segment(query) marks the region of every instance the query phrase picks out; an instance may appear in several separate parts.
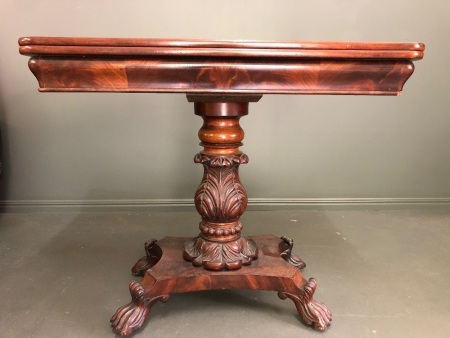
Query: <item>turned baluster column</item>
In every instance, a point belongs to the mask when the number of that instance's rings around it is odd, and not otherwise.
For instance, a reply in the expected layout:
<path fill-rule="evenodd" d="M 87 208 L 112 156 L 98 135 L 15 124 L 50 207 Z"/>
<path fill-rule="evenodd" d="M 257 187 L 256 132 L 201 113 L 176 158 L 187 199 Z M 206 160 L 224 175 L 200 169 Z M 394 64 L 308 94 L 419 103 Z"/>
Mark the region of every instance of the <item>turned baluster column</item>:
<path fill-rule="evenodd" d="M 184 258 L 196 266 L 202 266 L 208 270 L 238 269 L 245 265 L 250 265 L 252 261 L 257 258 L 258 251 L 255 242 L 241 237 L 242 225 L 239 217 L 245 212 L 247 205 L 247 194 L 239 178 L 239 165 L 248 163 L 248 156 L 239 150 L 245 133 L 238 123 L 241 117 L 248 114 L 248 102 L 195 102 L 195 114 L 201 116 L 204 122 L 198 134 L 201 141 L 200 145 L 204 147 L 203 151 L 196 155 L 194 161 L 203 165 L 204 169 L 203 179 L 195 194 L 195 206 L 203 220 L 199 223 L 200 233 L 196 238 L 187 242 L 184 249 Z"/>

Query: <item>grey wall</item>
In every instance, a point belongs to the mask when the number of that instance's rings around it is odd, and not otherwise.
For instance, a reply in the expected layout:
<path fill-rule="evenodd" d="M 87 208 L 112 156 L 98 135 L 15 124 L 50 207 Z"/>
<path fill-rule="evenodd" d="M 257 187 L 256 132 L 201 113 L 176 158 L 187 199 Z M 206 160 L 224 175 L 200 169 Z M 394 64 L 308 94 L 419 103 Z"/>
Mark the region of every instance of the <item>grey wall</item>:
<path fill-rule="evenodd" d="M 27 67 L 27 58 L 18 54 L 17 38 L 29 35 L 58 36 L 145 37 L 232 39 L 394 41 L 419 41 L 427 44 L 425 59 L 416 63 L 416 70 L 401 97 L 317 96 L 266 96 L 258 103 L 251 105 L 251 113 L 241 121 L 246 133 L 244 150 L 250 157 L 250 164 L 241 167 L 242 179 L 252 199 L 297 199 L 295 200 L 350 198 L 375 198 L 450 201 L 450 58 L 449 30 L 450 2 L 443 0 L 420 1 L 416 0 L 378 1 L 323 0 L 311 1 L 288 0 L 168 1 L 45 0 L 33 1 L 2 0 L 0 6 L 0 109 L 3 155 L 2 199 L 11 202 L 52 203 L 60 201 L 89 200 L 113 201 L 191 198 L 200 180 L 202 169 L 191 160 L 199 148 L 196 134 L 201 122 L 183 95 L 141 94 L 96 94 L 38 93 L 36 81 Z"/>

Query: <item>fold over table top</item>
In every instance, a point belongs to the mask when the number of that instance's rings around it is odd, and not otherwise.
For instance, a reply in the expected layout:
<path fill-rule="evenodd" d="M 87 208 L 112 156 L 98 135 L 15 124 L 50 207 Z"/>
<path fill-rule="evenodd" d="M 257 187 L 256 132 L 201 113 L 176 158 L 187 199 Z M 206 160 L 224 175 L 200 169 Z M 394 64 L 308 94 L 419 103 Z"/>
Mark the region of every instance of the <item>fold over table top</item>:
<path fill-rule="evenodd" d="M 351 94 L 396 95 L 400 93 L 404 84 L 414 70 L 413 61 L 423 58 L 424 45 L 420 43 L 350 42 L 314 42 L 228 41 L 125 38 L 26 37 L 19 39 L 20 53 L 31 56 L 29 66 L 38 80 L 41 91 L 88 91 L 111 92 L 176 92 L 192 94 L 215 94 L 224 95 L 247 94 Z"/>

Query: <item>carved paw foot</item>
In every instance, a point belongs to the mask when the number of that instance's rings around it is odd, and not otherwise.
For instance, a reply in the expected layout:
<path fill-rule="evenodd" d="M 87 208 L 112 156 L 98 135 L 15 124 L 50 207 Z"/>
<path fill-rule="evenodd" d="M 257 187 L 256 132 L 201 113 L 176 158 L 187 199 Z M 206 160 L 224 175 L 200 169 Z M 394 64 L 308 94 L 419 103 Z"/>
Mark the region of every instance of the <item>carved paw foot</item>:
<path fill-rule="evenodd" d="M 250 265 L 252 261 L 258 257 L 258 249 L 256 243 L 252 240 L 248 240 L 242 237 L 238 238 L 237 240 L 223 243 L 219 242 L 213 242 L 204 240 L 201 236 L 199 236 L 185 243 L 183 256 L 186 261 L 191 261 L 194 266 L 202 266 L 209 270 L 220 270 L 224 269 L 231 270 L 235 270 L 240 268 L 244 265 Z"/>
<path fill-rule="evenodd" d="M 144 246 L 145 248 L 146 255 L 138 260 L 131 270 L 133 275 L 138 276 L 144 276 L 145 272 L 156 264 L 160 259 L 162 255 L 161 248 L 156 244 L 157 240 L 153 239 L 146 242 Z"/>
<path fill-rule="evenodd" d="M 318 284 L 314 278 L 310 278 L 304 287 L 304 290 L 298 295 L 282 292 L 278 293 L 279 298 L 283 299 L 290 298 L 294 303 L 300 316 L 305 323 L 320 331 L 325 331 L 330 326 L 332 318 L 332 314 L 323 303 L 317 302 L 312 298 Z"/>
<path fill-rule="evenodd" d="M 284 241 L 280 243 L 280 254 L 281 256 L 284 260 L 301 269 L 305 268 L 306 266 L 305 262 L 298 256 L 293 253 L 292 253 L 294 241 L 293 240 L 285 236 L 284 236 L 280 238 Z"/>
<path fill-rule="evenodd" d="M 170 296 L 165 295 L 149 298 L 145 296 L 145 290 L 138 282 L 132 281 L 129 287 L 132 298 L 132 301 L 128 304 L 123 306 L 118 309 L 111 319 L 111 326 L 122 336 L 128 336 L 134 331 L 140 328 L 144 323 L 149 314 L 151 307 L 158 301 L 167 302 Z"/>

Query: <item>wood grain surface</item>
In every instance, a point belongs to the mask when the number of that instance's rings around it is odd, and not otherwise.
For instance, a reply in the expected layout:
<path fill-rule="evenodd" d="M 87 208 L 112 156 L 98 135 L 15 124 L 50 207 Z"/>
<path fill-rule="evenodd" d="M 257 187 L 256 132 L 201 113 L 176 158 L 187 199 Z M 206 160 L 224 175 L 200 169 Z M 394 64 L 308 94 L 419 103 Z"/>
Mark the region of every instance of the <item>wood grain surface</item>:
<path fill-rule="evenodd" d="M 228 41 L 104 38 L 80 38 L 28 37 L 19 39 L 20 53 L 31 56 L 29 66 L 38 80 L 40 91 L 148 92 L 167 92 L 197 94 L 317 94 L 398 95 L 414 70 L 413 61 L 423 58 L 424 45 L 420 43 L 354 42 L 314 42 Z"/>

